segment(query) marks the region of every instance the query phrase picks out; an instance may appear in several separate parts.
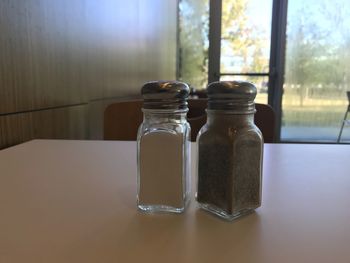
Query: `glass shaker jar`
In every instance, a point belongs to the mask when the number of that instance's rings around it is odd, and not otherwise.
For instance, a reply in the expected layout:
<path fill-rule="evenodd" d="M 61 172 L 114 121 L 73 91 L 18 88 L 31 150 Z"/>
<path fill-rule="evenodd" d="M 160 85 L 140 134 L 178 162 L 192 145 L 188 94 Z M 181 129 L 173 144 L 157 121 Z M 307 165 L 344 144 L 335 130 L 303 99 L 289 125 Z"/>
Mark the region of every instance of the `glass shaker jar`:
<path fill-rule="evenodd" d="M 189 200 L 190 184 L 190 127 L 186 119 L 187 111 L 188 113 L 187 100 L 190 91 L 187 84 L 181 82 L 157 81 L 146 83 L 142 88 L 141 92 L 144 100 L 143 109 L 144 119 L 139 129 L 137 139 L 138 170 L 137 191 L 137 205 L 140 210 L 148 212 L 171 212 L 180 213 L 184 211 Z"/>
<path fill-rule="evenodd" d="M 261 188 L 262 172 L 263 150 L 263 139 L 262 134 L 254 123 L 255 106 L 254 101 L 257 91 L 255 86 L 249 82 L 229 81 L 211 83 L 207 89 L 208 97 L 207 120 L 206 125 L 202 127 L 197 138 L 198 146 L 198 171 L 197 192 L 196 197 L 200 207 L 225 219 L 232 220 L 250 212 L 261 205 Z"/>

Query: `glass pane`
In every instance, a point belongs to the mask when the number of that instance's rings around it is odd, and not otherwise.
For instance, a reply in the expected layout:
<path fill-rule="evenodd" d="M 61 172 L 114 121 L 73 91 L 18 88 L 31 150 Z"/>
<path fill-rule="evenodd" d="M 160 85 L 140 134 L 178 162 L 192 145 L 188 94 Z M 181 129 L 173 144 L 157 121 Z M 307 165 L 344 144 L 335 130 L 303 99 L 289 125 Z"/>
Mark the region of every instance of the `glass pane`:
<path fill-rule="evenodd" d="M 270 38 L 271 26 L 272 0 L 223 0 L 222 13 L 222 19 L 221 62 L 220 69 L 221 73 L 246 73 L 250 72 L 269 73 Z"/>
<path fill-rule="evenodd" d="M 248 81 L 254 84 L 257 88 L 257 96 L 255 100 L 256 103 L 267 104 L 268 102 L 268 76 L 221 76 L 220 80 L 222 81 L 239 80 L 244 81 Z"/>
<path fill-rule="evenodd" d="M 295 0 L 289 0 L 288 13 L 287 40 L 284 93 L 282 104 L 282 128 L 281 139 L 293 141 L 336 141 L 348 103 L 346 92 L 349 88 L 350 74 L 350 16 L 350 1 L 346 0 L 311 0 L 307 1 Z M 349 134 L 345 130 L 343 139 L 350 140 Z"/>
<path fill-rule="evenodd" d="M 208 39 L 209 27 L 209 0 L 181 0 L 179 4 L 179 46 L 180 44 L 179 53 L 179 79 L 190 84 L 192 88 L 199 89 L 203 89 L 207 86 L 208 66 L 208 49 L 209 43 Z"/>

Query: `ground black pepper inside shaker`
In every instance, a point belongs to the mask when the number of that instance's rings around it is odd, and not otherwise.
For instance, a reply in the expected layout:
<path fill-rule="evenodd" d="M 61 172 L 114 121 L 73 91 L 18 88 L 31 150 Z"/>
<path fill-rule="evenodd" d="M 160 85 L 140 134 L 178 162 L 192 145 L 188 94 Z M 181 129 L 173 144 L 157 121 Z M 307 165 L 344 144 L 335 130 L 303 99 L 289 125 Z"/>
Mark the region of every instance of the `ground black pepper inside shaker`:
<path fill-rule="evenodd" d="M 198 145 L 198 169 L 197 200 L 201 208 L 209 211 L 225 219 L 231 220 L 253 211 L 261 205 L 261 184 L 262 170 L 263 138 L 259 129 L 255 126 L 254 121 L 255 106 L 254 101 L 256 94 L 256 89 L 254 85 L 248 82 L 231 81 L 211 83 L 208 87 L 208 105 L 207 114 L 208 118 L 207 123 L 200 131 L 197 139 Z"/>

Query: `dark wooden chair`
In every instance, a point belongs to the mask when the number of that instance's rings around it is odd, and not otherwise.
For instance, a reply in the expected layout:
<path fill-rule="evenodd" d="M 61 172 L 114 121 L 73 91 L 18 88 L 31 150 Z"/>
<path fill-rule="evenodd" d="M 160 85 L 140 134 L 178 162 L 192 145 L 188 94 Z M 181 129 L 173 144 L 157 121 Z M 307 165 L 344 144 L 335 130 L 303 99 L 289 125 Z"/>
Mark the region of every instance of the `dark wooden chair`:
<path fill-rule="evenodd" d="M 273 109 L 270 105 L 255 103 L 256 111 L 254 118 L 254 121 L 256 125 L 261 131 L 263 135 L 264 139 L 264 142 L 269 143 L 274 143 L 275 141 L 275 113 Z"/>
<path fill-rule="evenodd" d="M 199 131 L 206 122 L 207 118 L 206 117 L 206 112 L 205 110 L 207 106 L 207 99 L 190 99 L 189 98 L 188 103 L 189 110 L 187 114 L 187 119 L 191 127 L 191 141 L 194 142 L 196 141 L 196 138 Z"/>
<path fill-rule="evenodd" d="M 143 117 L 141 109 L 142 107 L 142 100 L 135 100 L 131 101 L 120 102 L 109 105 L 106 109 L 104 115 L 104 140 L 136 140 L 138 128 L 142 122 Z M 255 122 L 256 124 L 262 132 L 265 142 L 271 143 L 275 141 L 274 134 L 275 118 L 275 114 L 273 110 L 269 105 L 261 104 L 256 104 L 257 111 L 255 115 Z M 188 99 L 189 111 L 187 115 L 188 122 L 190 123 L 191 129 L 191 141 L 196 141 L 196 137 L 200 129 L 206 122 L 206 114 L 205 110 L 207 106 L 207 99 Z"/>
<path fill-rule="evenodd" d="M 104 113 L 104 140 L 124 140 L 129 141 L 136 140 L 138 128 L 143 120 L 143 114 L 141 110 L 143 102 L 142 100 L 133 100 L 131 101 L 119 102 L 109 105 L 106 109 Z"/>

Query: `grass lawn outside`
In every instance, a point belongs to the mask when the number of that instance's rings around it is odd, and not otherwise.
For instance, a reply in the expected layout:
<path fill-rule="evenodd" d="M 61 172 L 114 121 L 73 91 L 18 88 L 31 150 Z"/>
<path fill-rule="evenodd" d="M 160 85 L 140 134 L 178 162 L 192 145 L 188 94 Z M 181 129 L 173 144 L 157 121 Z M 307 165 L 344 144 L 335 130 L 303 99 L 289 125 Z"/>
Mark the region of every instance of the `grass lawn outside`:
<path fill-rule="evenodd" d="M 326 97 L 312 98 L 304 98 L 303 105 L 300 105 L 300 97 L 296 94 L 291 94 L 285 93 L 283 98 L 282 111 L 282 125 L 281 140 L 296 141 L 313 141 L 336 142 L 342 123 L 345 114 L 348 106 L 348 101 L 346 96 L 339 98 Z M 350 142 L 350 126 L 345 126 L 342 138 L 342 141 L 346 142 Z M 267 103 L 267 94 L 262 93 L 257 95 L 256 103 Z M 348 119 L 350 119 L 350 112 L 348 115 Z"/>

